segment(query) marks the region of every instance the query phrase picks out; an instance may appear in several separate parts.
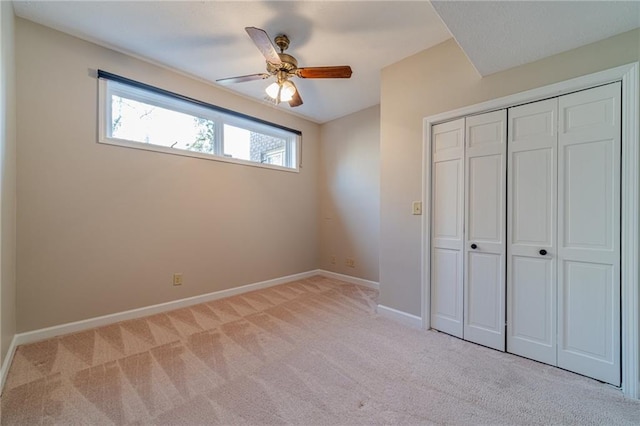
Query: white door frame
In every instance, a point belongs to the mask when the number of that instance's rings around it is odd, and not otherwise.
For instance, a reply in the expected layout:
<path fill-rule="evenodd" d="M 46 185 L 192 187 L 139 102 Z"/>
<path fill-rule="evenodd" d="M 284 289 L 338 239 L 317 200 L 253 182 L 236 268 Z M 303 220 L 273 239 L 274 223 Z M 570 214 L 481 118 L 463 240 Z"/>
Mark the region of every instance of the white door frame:
<path fill-rule="evenodd" d="M 422 219 L 422 272 L 422 324 L 425 329 L 430 329 L 430 234 L 431 196 L 430 192 L 431 160 L 431 127 L 436 124 L 470 115 L 514 106 L 566 94 L 617 81 L 622 81 L 622 133 L 621 232 L 621 292 L 622 304 L 621 308 L 622 332 L 622 390 L 625 396 L 633 398 L 640 398 L 640 370 L 639 279 L 640 231 L 640 142 L 639 138 L 640 90 L 639 75 L 640 61 L 629 64 L 481 103 L 424 118 L 423 123 L 423 148 L 422 177 L 423 199 L 425 207 Z"/>

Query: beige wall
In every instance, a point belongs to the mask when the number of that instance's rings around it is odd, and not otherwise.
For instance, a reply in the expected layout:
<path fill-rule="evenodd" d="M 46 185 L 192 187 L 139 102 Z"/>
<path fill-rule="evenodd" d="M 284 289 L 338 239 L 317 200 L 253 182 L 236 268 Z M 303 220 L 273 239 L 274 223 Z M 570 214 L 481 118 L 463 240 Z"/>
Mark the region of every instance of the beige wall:
<path fill-rule="evenodd" d="M 318 206 L 317 195 L 319 132 L 318 125 L 168 70 L 21 19 L 16 19 L 18 170 L 17 271 L 18 275 L 17 330 L 21 332 L 220 290 L 315 269 L 318 261 Z M 300 174 L 106 145 L 96 143 L 97 125 L 97 81 L 90 71 L 97 68 L 303 131 L 303 167 Z M 183 272 L 184 285 L 172 287 L 172 273 Z"/>
<path fill-rule="evenodd" d="M 12 4 L 8 2 L 0 2 L 0 38 L 1 42 L 0 63 L 0 361 L 3 361 L 16 330 L 16 233 L 15 229 L 16 217 L 16 105 L 14 43 L 14 16 Z"/>
<path fill-rule="evenodd" d="M 320 268 L 378 282 L 379 244 L 379 172 L 380 110 L 378 105 L 321 125 L 320 181 Z M 347 257 L 355 260 L 354 267 L 348 267 L 345 263 Z M 336 264 L 331 263 L 331 256 L 336 256 Z"/>
<path fill-rule="evenodd" d="M 411 215 L 411 202 L 422 198 L 422 121 L 424 117 L 592 73 L 640 60 L 640 30 L 634 30 L 609 39 L 489 76 L 480 78 L 453 39 L 383 69 L 382 74 L 381 102 L 381 192 L 380 303 L 414 315 L 421 315 L 421 217 Z"/>

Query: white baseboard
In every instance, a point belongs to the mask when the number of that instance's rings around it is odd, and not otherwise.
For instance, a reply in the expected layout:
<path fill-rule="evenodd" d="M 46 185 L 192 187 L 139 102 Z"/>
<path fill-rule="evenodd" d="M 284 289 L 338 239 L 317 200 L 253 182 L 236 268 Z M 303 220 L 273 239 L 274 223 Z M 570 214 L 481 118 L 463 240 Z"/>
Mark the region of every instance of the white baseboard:
<path fill-rule="evenodd" d="M 93 328 L 164 312 L 219 299 L 266 288 L 310 277 L 319 274 L 316 270 L 246 285 L 196 296 L 135 309 L 106 315 L 22 333 L 16 334 L 14 339 L 17 345 L 21 345 L 58 336 L 77 332 Z"/>
<path fill-rule="evenodd" d="M 421 329 L 422 327 L 422 318 L 417 316 L 382 305 L 377 305 L 377 311 L 379 315 L 399 322 L 403 324 L 412 328 Z"/>
<path fill-rule="evenodd" d="M 17 347 L 18 345 L 17 340 L 15 334 L 14 336 L 0 368 L 0 395 L 1 395 L 8 373 L 10 367 Z"/>
<path fill-rule="evenodd" d="M 323 270 L 310 271 L 269 280 L 205 294 L 149 306 L 87 319 L 17 334 L 13 338 L 0 370 L 0 393 L 2 389 L 17 346 L 68 334 L 82 331 L 93 328 L 173 310 L 193 305 L 249 292 L 274 286 L 318 275 L 372 288 L 378 289 L 379 285 L 375 282 Z"/>
<path fill-rule="evenodd" d="M 374 289 L 379 290 L 379 283 L 373 281 L 367 280 L 360 278 L 346 275 L 320 269 L 315 271 L 319 275 L 329 278 L 335 279 L 350 283 L 367 287 Z"/>

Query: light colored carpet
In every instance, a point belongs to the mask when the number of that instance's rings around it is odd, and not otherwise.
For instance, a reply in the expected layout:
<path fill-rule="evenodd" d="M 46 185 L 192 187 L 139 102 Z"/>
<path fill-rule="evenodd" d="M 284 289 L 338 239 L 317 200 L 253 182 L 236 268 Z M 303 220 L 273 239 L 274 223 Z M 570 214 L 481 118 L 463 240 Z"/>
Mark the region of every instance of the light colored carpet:
<path fill-rule="evenodd" d="M 348 424 L 640 424 L 640 401 L 626 399 L 614 388 L 571 373 L 475 345 L 435 332 L 409 329 L 375 314 L 376 291 L 325 278 L 316 277 L 272 288 L 19 347 L 10 370 L 2 401 L 1 424 L 176 424 L 295 424 L 299 425 Z"/>

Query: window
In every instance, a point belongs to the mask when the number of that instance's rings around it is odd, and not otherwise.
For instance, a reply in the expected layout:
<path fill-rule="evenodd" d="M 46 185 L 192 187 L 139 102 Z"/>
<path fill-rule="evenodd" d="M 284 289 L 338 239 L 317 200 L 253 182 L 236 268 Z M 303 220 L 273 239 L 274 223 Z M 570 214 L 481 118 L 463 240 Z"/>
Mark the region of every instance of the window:
<path fill-rule="evenodd" d="M 169 153 L 292 171 L 298 171 L 297 156 L 300 136 L 300 132 L 188 98 L 100 71 L 99 90 L 100 142 L 110 144 Z"/>

